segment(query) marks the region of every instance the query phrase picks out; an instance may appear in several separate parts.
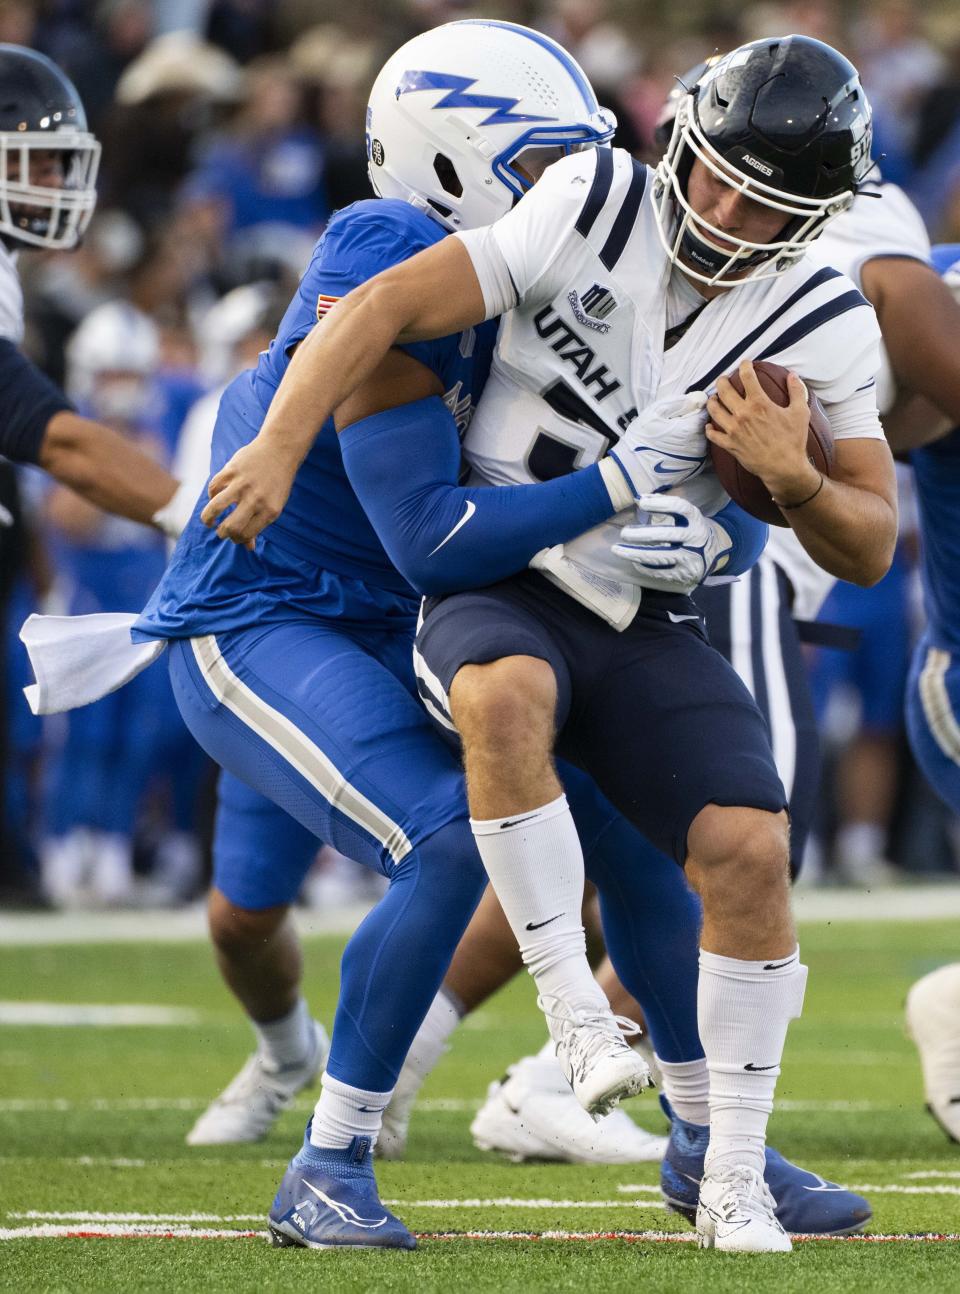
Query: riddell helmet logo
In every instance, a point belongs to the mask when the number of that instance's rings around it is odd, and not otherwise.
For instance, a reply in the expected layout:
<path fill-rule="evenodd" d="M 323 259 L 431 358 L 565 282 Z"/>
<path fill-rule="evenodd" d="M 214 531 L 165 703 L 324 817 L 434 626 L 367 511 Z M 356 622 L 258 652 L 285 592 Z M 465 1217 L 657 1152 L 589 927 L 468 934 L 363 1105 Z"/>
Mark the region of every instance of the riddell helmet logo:
<path fill-rule="evenodd" d="M 773 175 L 773 169 L 749 154 L 744 154 L 741 159 L 743 163 L 751 167 L 769 177 Z"/>

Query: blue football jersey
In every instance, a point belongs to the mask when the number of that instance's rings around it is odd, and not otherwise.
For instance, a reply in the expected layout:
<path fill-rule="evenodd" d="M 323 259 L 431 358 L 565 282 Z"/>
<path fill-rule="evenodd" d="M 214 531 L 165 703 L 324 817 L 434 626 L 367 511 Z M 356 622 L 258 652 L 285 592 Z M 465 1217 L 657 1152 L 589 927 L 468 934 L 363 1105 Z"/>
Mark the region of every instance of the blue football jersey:
<path fill-rule="evenodd" d="M 408 584 L 391 564 L 346 477 L 332 419 L 325 424 L 299 470 L 283 514 L 260 536 L 255 553 L 219 538 L 199 521 L 200 500 L 161 582 L 137 624 L 134 636 L 183 637 L 300 615 L 332 617 L 345 622 L 393 624 L 414 614 L 417 602 Z M 395 200 L 366 200 L 338 212 L 322 236 L 270 348 L 260 356 L 258 367 L 233 380 L 221 401 L 211 450 L 211 474 L 216 472 L 257 433 L 295 349 L 336 300 L 367 279 L 439 241 L 445 233 L 437 223 L 411 205 Z M 488 374 L 496 332 L 495 320 L 460 334 L 402 348 L 438 375 L 462 435 Z"/>
<path fill-rule="evenodd" d="M 922 573 L 929 638 L 933 645 L 955 653 L 960 651 L 960 427 L 939 440 L 911 453 L 911 462 L 915 473 L 922 534 Z M 960 243 L 933 248 L 932 263 L 941 275 L 960 274 Z"/>

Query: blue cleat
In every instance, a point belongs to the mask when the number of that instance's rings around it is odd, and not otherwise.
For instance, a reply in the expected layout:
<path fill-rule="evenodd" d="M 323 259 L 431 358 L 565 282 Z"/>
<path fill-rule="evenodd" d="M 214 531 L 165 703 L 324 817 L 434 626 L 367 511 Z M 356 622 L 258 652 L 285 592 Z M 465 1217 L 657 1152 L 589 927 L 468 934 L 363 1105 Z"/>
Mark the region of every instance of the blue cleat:
<path fill-rule="evenodd" d="M 867 1199 L 791 1163 L 775 1150 L 767 1146 L 764 1178 L 776 1202 L 775 1216 L 785 1231 L 792 1234 L 843 1235 L 863 1230 L 873 1215 Z M 670 1139 L 661 1167 L 661 1191 L 667 1207 L 695 1225 L 700 1183 L 709 1136 L 709 1127 L 686 1122 L 675 1115 L 664 1097 L 660 1097 L 661 1104 L 671 1121 Z"/>
<path fill-rule="evenodd" d="M 291 1161 L 281 1182 L 268 1217 L 271 1244 L 278 1247 L 337 1248 L 389 1248 L 411 1250 L 416 1247 L 415 1236 L 379 1201 L 368 1137 L 355 1137 L 348 1148 L 340 1151 L 316 1148 L 310 1144 L 310 1126 L 308 1122 L 303 1148 Z"/>

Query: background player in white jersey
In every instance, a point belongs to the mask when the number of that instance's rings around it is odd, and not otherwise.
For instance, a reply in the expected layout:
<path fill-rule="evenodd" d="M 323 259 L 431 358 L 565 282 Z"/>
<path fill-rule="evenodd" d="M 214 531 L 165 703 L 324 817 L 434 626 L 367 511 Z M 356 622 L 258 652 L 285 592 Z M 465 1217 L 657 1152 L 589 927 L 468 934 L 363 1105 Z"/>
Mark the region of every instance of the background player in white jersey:
<path fill-rule="evenodd" d="M 0 453 L 14 461 L 37 465 L 99 507 L 142 522 L 157 524 L 173 535 L 178 534 L 192 503 L 177 492 L 177 482 L 157 463 L 114 430 L 73 413 L 71 402 L 19 350 L 24 335 L 23 298 L 17 267 L 19 249 L 68 250 L 77 246 L 95 207 L 100 145 L 87 128 L 83 107 L 72 83 L 50 60 L 35 51 L 7 44 L 0 48 L 0 407 L 3 411 Z"/>
<path fill-rule="evenodd" d="M 520 303 L 500 335 L 500 369 L 509 368 L 521 405 L 573 373 L 593 421 L 541 404 L 547 436 L 566 451 L 565 471 L 596 458 L 657 391 L 695 391 L 717 383 L 710 433 L 762 476 L 810 548 L 837 572 L 870 583 L 886 570 L 896 526 L 891 467 L 872 403 L 872 334 L 867 313 L 859 351 L 851 356 L 834 321 L 866 304 L 838 275 L 792 268 L 828 218 L 846 207 L 869 164 L 869 115 L 853 68 L 827 47 L 795 37 L 736 50 L 683 111 L 651 202 L 644 170 L 615 155 L 561 162 L 513 214 L 467 241 L 469 258 L 452 241 L 411 263 L 411 273 L 387 273 L 332 314 L 321 345 L 303 348 L 259 438 L 212 482 L 209 514 L 239 504 L 220 532 L 244 539 L 268 522 L 317 426 L 393 339 L 455 327 Z M 657 584 L 648 569 L 638 580 L 621 545 L 617 567 L 596 535 L 546 559 L 554 578 L 623 632 L 620 638 L 535 577 L 501 586 L 489 598 L 456 595 L 428 614 L 420 646 L 443 694 L 460 670 L 495 686 L 454 691 L 453 718 L 464 737 L 475 799 L 503 803 L 475 826 L 484 860 L 526 959 L 560 1015 L 579 989 L 579 874 L 561 799 L 544 803 L 555 709 L 561 727 L 574 702 L 579 756 L 633 821 L 684 859 L 706 907 L 701 974 L 701 1032 L 711 1070 L 711 1153 L 700 1195 L 700 1239 L 726 1248 L 789 1249 L 762 1179 L 763 1136 L 788 1020 L 800 1010 L 804 976 L 787 910 L 783 794 L 772 768 L 759 715 L 690 625 L 689 603 L 635 596 L 630 583 Z M 786 414 L 765 400 L 746 366 L 747 398 L 738 400 L 720 375 L 749 352 L 797 366 L 825 398 L 840 439 L 837 479 L 825 481 L 805 462 L 806 402 L 797 380 Z M 470 611 L 474 651 L 441 659 L 435 628 L 460 609 Z M 592 316 L 601 340 L 588 340 L 559 314 L 570 310 L 584 330 L 588 309 L 624 310 L 612 345 L 600 345 L 616 324 Z M 536 444 L 508 445 L 499 479 L 529 479 Z M 499 598 L 507 609 L 476 657 L 477 600 L 488 618 Z M 624 507 L 636 496 L 644 467 L 613 452 L 627 483 Z M 552 626 L 570 619 L 565 644 L 538 637 L 540 603 Z M 697 443 L 687 440 L 674 462 L 680 476 L 690 474 Z M 645 728 L 656 735 L 657 767 L 635 739 Z M 710 728 L 726 743 L 721 754 L 700 758 Z M 608 675 L 577 679 L 584 657 Z M 664 341 L 679 323 L 687 326 L 672 352 Z M 525 933 L 550 925 L 551 935 L 525 944 Z M 717 503 L 717 490 L 706 478 L 700 498 Z M 556 854 L 568 871 L 557 890 Z M 707 286 L 692 300 L 688 277 Z M 667 673 L 656 669 L 656 656 L 670 656 Z M 485 753 L 485 724 L 498 733 Z M 659 232 L 666 252 L 650 256 Z M 743 336 L 744 319 L 763 321 Z M 750 166 L 773 181 L 755 182 Z M 705 373 L 704 350 L 717 362 Z"/>

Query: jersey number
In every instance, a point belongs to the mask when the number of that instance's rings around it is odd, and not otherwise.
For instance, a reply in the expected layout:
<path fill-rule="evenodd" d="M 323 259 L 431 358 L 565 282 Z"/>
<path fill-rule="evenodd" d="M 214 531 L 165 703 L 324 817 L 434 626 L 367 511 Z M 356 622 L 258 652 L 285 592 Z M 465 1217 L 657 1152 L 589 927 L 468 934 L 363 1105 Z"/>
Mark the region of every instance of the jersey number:
<path fill-rule="evenodd" d="M 563 476 L 599 460 L 619 438 L 619 434 L 613 431 L 593 409 L 563 381 L 557 381 L 542 393 L 542 398 L 561 417 L 578 427 L 571 440 L 565 440 L 558 428 L 539 428 L 528 456 L 527 465 L 532 477 L 541 482 Z M 584 431 L 593 432 L 597 435 L 584 435 Z"/>

